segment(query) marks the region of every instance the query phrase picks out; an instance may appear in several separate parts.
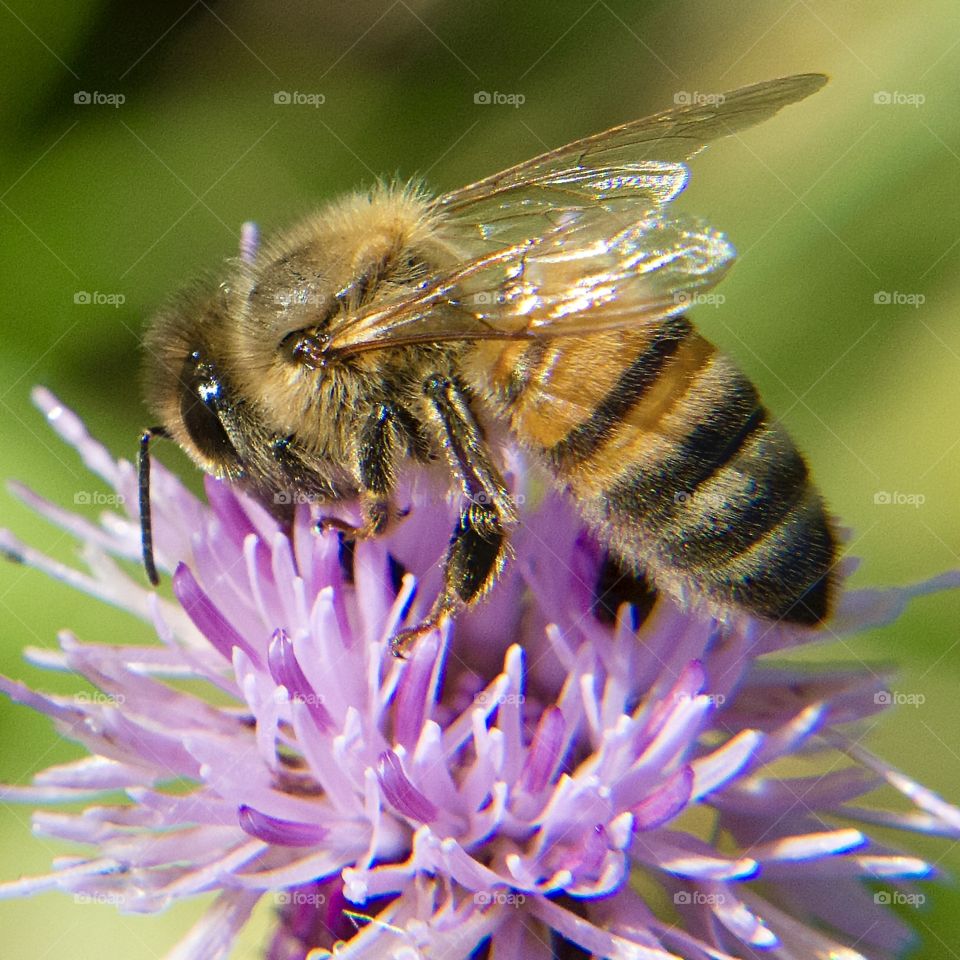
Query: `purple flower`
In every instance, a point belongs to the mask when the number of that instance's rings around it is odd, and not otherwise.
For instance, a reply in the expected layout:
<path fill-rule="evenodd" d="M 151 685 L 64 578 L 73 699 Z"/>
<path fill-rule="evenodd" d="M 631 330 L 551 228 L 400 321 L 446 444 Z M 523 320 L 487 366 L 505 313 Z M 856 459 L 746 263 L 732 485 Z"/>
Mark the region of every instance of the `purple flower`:
<path fill-rule="evenodd" d="M 51 717 L 62 734 L 87 746 L 89 758 L 43 771 L 31 786 L 3 787 L 2 798 L 40 804 L 90 802 L 82 813 L 35 813 L 37 832 L 90 845 L 91 854 L 57 861 L 49 875 L 7 883 L 0 894 L 14 896 L 56 888 L 148 913 L 195 894 L 218 891 L 217 900 L 174 954 L 179 960 L 224 957 L 257 902 L 268 896 L 278 908 L 269 960 L 432 957 L 549 958 L 573 953 L 635 960 L 772 956 L 892 957 L 909 941 L 910 929 L 886 907 L 933 872 L 928 864 L 868 838 L 867 823 L 960 837 L 960 812 L 866 752 L 852 724 L 887 707 L 886 680 L 872 669 L 778 665 L 768 655 L 889 621 L 916 594 L 960 586 L 956 573 L 907 589 L 847 592 L 829 629 L 817 633 L 745 620 L 723 625 L 661 599 L 636 631 L 624 609 L 616 626 L 602 625 L 590 611 L 601 556 L 567 503 L 552 495 L 525 511 L 511 568 L 487 602 L 420 642 L 406 663 L 389 656 L 388 639 L 430 606 L 454 506 L 417 474 L 404 487 L 412 515 L 394 533 L 344 554 L 336 534 L 316 535 L 308 505 L 298 507 L 292 530 L 286 532 L 261 506 L 220 482 L 208 481 L 206 506 L 157 466 L 153 484 L 157 557 L 172 574 L 173 601 L 143 586 L 137 517 L 106 513 L 97 526 L 17 487 L 25 501 L 80 539 L 85 571 L 67 568 L 2 533 L 3 552 L 153 623 L 158 644 L 82 643 L 65 632 L 58 653 L 27 650 L 34 664 L 75 671 L 100 692 L 72 697 L 46 695 L 4 678 L 0 686 L 12 698 Z M 51 395 L 38 390 L 35 399 L 57 431 L 126 505 L 137 503 L 132 464 L 115 461 Z M 904 795 L 903 813 L 881 809 L 867 795 L 886 784 Z M 523 470 L 514 454 L 512 484 L 525 495 Z"/>

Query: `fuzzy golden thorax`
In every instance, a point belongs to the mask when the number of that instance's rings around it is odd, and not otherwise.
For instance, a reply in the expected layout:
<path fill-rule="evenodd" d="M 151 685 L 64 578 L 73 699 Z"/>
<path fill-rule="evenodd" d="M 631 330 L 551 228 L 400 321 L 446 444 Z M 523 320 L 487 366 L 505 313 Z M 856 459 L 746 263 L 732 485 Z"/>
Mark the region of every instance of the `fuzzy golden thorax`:
<path fill-rule="evenodd" d="M 358 434 L 377 402 L 398 403 L 424 424 L 423 443 L 435 454 L 422 384 L 431 373 L 450 372 L 453 348 L 399 347 L 316 361 L 297 349 L 301 341 L 318 339 L 350 321 L 361 310 L 406 297 L 456 256 L 439 237 L 429 200 L 411 187 L 380 187 L 367 194 L 353 194 L 336 201 L 261 248 L 253 262 L 230 261 L 227 278 L 212 290 L 201 285 L 176 300 L 153 321 L 146 338 L 146 377 L 148 402 L 172 438 L 207 472 L 241 481 L 261 495 L 292 494 L 332 499 L 355 495 L 359 486 L 356 474 Z M 197 392 L 212 398 L 209 406 L 197 402 Z"/>

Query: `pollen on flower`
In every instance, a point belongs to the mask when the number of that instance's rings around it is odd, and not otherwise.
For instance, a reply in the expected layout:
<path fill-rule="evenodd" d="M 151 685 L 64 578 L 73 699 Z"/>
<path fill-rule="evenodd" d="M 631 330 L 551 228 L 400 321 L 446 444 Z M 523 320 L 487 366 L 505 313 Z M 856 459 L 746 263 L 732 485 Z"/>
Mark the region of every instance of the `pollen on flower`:
<path fill-rule="evenodd" d="M 872 841 L 869 826 L 878 824 L 960 838 L 960 811 L 864 750 L 848 725 L 887 707 L 884 677 L 855 666 L 818 671 L 771 662 L 771 655 L 818 639 L 813 631 L 749 621 L 722 625 L 660 599 L 636 629 L 625 609 L 612 626 L 596 619 L 593 592 L 604 559 L 565 502 L 553 496 L 524 511 L 509 572 L 483 605 L 421 640 L 405 663 L 390 656 L 388 640 L 425 610 L 439 587 L 437 565 L 450 529 L 450 504 L 409 482 L 410 515 L 394 532 L 345 554 L 335 533 L 316 534 L 308 504 L 286 530 L 260 505 L 220 482 L 208 480 L 205 504 L 159 467 L 154 480 L 156 554 L 172 578 L 172 600 L 147 589 L 138 568 L 139 526 L 134 514 L 105 513 L 97 525 L 17 486 L 20 497 L 81 542 L 82 569 L 60 564 L 3 532 L 0 551 L 151 623 L 158 639 L 152 648 L 61 636 L 58 653 L 26 651 L 38 665 L 71 670 L 101 695 L 52 696 L 0 677 L 7 696 L 50 717 L 60 732 L 86 746 L 88 758 L 44 771 L 31 785 L 2 787 L 2 798 L 36 804 L 89 802 L 81 813 L 34 813 L 37 833 L 87 844 L 89 854 L 60 862 L 45 876 L 9 881 L 0 890 L 8 898 L 54 888 L 112 900 L 131 912 L 159 911 L 174 901 L 215 890 L 219 897 L 175 953 L 178 958 L 224 958 L 258 901 L 267 897 L 277 908 L 268 960 L 406 957 L 556 957 L 580 954 L 617 958 L 746 957 L 776 949 L 788 956 L 894 957 L 909 941 L 910 929 L 872 889 L 901 892 L 934 873 L 930 864 Z M 43 390 L 34 395 L 53 427 L 128 506 L 137 503 L 135 470 L 90 439 L 79 419 Z M 889 621 L 916 594 L 960 586 L 955 572 L 912 588 L 846 593 L 828 637 Z M 885 784 L 904 796 L 900 813 L 876 806 L 869 794 Z M 522 492 L 524 473 L 518 465 L 511 482 Z M 781 762 L 803 756 L 793 775 Z"/>

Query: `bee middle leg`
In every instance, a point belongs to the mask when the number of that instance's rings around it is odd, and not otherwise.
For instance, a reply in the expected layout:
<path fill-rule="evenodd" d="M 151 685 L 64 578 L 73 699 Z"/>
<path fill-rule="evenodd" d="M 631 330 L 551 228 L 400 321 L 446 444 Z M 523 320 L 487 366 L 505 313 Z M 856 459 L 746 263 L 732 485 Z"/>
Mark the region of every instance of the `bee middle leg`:
<path fill-rule="evenodd" d="M 442 424 L 446 449 L 462 487 L 464 502 L 445 557 L 443 587 L 426 618 L 417 626 L 399 632 L 390 642 L 394 656 L 403 657 L 419 637 L 438 626 L 444 618 L 481 597 L 494 584 L 502 569 L 508 553 L 507 527 L 516 521 L 516 514 L 505 485 L 488 452 L 479 426 L 474 417 L 463 389 L 449 377 L 437 375 L 427 380 L 423 388 Z"/>

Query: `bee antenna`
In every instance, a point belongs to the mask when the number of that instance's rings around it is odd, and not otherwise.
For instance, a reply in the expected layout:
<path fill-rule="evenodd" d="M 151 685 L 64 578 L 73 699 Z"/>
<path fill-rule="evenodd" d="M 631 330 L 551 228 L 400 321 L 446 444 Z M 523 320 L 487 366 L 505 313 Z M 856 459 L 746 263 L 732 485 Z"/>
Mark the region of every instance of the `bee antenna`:
<path fill-rule="evenodd" d="M 153 547 L 152 518 L 150 504 L 150 441 L 156 437 L 169 439 L 170 435 L 163 426 L 155 426 L 147 429 L 142 433 L 140 440 L 138 464 L 139 494 L 139 509 L 141 532 L 142 558 L 148 579 L 153 586 L 157 586 L 160 580 L 155 564 Z"/>

